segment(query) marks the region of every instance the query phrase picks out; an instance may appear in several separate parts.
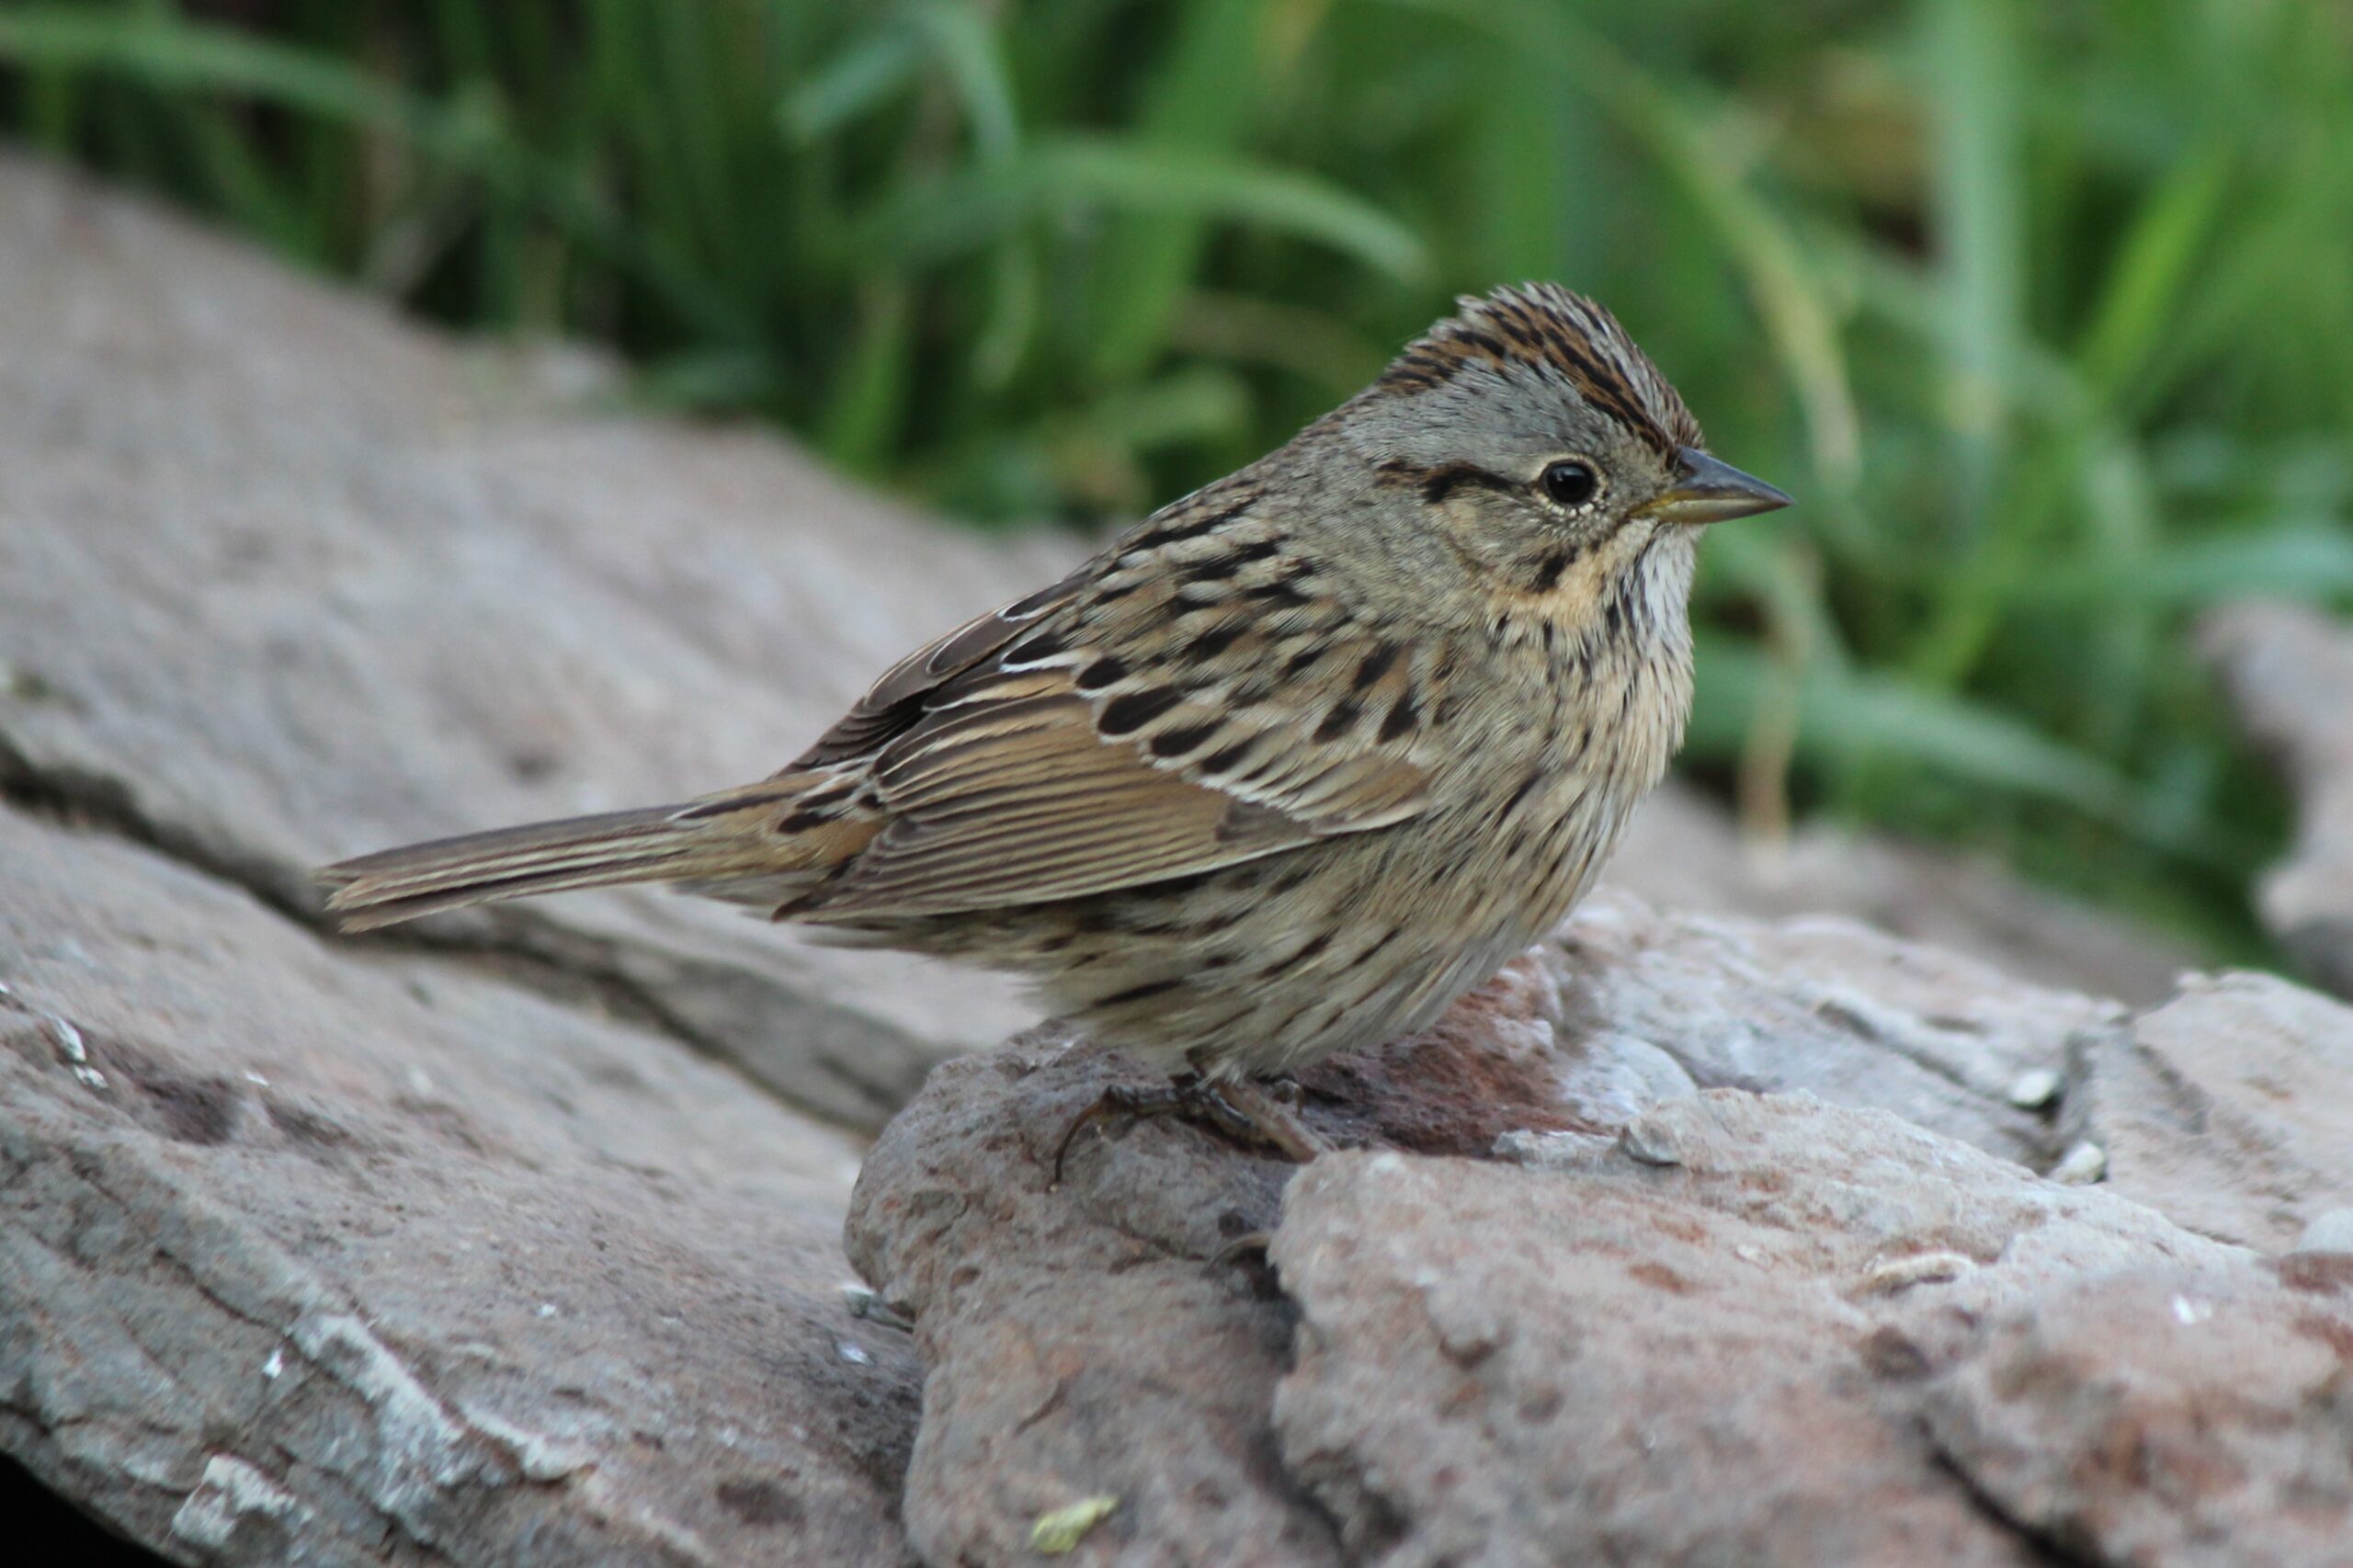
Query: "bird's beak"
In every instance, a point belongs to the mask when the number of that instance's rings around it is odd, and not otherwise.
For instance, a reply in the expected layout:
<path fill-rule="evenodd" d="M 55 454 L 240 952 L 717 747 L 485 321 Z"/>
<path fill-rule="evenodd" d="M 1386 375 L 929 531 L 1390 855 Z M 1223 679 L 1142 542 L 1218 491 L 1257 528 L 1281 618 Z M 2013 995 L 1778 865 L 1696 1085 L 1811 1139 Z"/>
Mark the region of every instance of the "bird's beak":
<path fill-rule="evenodd" d="M 1637 509 L 1637 514 L 1677 523 L 1699 525 L 1775 510 L 1791 505 L 1791 498 L 1779 489 L 1725 463 L 1697 448 L 1686 447 L 1677 451 L 1677 476 L 1670 488 Z"/>

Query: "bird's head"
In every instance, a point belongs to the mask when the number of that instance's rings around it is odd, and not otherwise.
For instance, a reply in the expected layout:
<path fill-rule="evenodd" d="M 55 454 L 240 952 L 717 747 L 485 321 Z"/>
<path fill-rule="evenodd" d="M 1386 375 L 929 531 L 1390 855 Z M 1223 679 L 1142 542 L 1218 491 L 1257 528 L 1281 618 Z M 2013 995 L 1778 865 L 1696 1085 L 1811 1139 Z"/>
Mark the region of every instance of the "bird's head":
<path fill-rule="evenodd" d="M 1538 283 L 1471 299 L 1401 353 L 1372 387 L 1337 414 L 1325 428 L 1353 452 L 1405 553 L 1437 564 L 1443 554 L 1499 602 L 1525 604 L 1548 619 L 1574 621 L 1603 613 L 1614 585 L 1647 563 L 1687 586 L 1695 526 L 1789 506 L 1784 493 L 1709 455 L 1699 426 L 1677 393 L 1606 310 L 1556 285 Z"/>

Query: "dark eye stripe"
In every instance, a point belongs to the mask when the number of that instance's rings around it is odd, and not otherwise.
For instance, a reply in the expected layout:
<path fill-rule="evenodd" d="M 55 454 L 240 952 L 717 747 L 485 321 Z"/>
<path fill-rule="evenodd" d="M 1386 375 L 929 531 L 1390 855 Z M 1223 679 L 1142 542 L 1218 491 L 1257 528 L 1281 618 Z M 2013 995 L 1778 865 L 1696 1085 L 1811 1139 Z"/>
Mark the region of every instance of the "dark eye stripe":
<path fill-rule="evenodd" d="M 1452 463 L 1424 471 L 1420 480 L 1424 499 L 1430 505 L 1441 504 L 1458 487 L 1468 484 L 1501 491 L 1517 491 L 1520 485 L 1509 478 L 1469 463 Z"/>

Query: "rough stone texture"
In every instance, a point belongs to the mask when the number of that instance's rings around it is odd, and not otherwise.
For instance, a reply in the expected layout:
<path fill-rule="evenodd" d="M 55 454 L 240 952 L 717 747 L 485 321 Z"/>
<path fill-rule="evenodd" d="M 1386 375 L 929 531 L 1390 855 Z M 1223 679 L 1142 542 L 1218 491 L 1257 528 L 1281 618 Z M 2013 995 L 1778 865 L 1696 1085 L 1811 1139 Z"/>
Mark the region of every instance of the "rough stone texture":
<path fill-rule="evenodd" d="M 1296 1367 L 1275 1392 L 1274 1417 L 1285 1460 L 1339 1521 L 1343 1539 L 1358 1557 L 1394 1565 L 1618 1562 L 1769 1564 L 2029 1562 L 2036 1553 L 2004 1522 L 1987 1517 L 1924 1440 L 1914 1419 L 1922 1371 L 1965 1349 L 1960 1322 L 2080 1270 L 2223 1259 L 2224 1249 L 2181 1233 L 2151 1212 L 2097 1192 L 2065 1189 L 1889 1117 L 1800 1099 L 1712 1091 L 1646 1112 L 1616 1143 L 1569 1138 L 1541 1170 L 1355 1153 L 1316 1162 L 1290 1187 L 1271 1257 L 1301 1312 Z"/>
<path fill-rule="evenodd" d="M 1661 907 L 1770 918 L 1838 913 L 1894 936 L 1972 955 L 2014 976 L 2143 1006 L 2160 1003 L 2196 957 L 2179 944 L 2054 893 L 2025 885 L 1994 864 L 1908 843 L 1815 824 L 1801 825 L 1782 846 L 1747 844 L 1726 812 L 1672 778 L 1638 812 L 1605 880 Z"/>
<path fill-rule="evenodd" d="M 2296 801 L 2298 824 L 2290 858 L 2265 877 L 2256 902 L 2266 924 L 2315 981 L 2339 994 L 2353 998 L 2353 628 L 2299 605 L 2249 604 L 2216 613 L 2204 626 L 2204 644 L 2243 726 L 2279 758 Z"/>
<path fill-rule="evenodd" d="M 488 354 L 463 352 L 369 305 L 31 165 L 0 163 L 0 778 L 61 794 L 300 911 L 316 907 L 308 869 L 321 861 L 436 834 L 678 798 L 764 776 L 797 752 L 905 647 L 1032 585 L 1052 568 L 1046 547 L 1010 551 L 926 523 L 845 488 L 779 443 L 585 413 L 580 397 Z M 639 892 L 585 895 L 449 918 L 435 940 L 528 953 L 573 975 L 604 975 L 795 1099 L 857 1125 L 877 1126 L 945 1051 L 995 1043 L 1026 1015 L 989 983 L 895 956 L 827 950 L 726 907 Z"/>
<path fill-rule="evenodd" d="M 2063 1152 L 2048 1110 L 2071 1054 L 2116 1031 L 2125 1016 L 2114 1002 L 2022 983 L 1963 955 L 1899 941 L 1841 918 L 1815 917 L 1777 923 L 1654 914 L 1622 896 L 1601 896 L 1573 918 L 1559 937 L 1566 1039 L 1587 1049 L 1606 1038 L 1614 1050 L 1670 1054 L 1685 1086 L 1812 1091 L 1836 1102 L 1885 1108 L 1920 1124 L 2041 1170 Z M 2041 1096 L 2018 1096 L 2019 1085 L 2043 1074 L 2054 1087 Z"/>
<path fill-rule="evenodd" d="M 324 944 L 241 892 L 121 842 L 0 812 L 0 1446 L 108 1521 L 189 1562 L 525 1561 L 631 1563 L 903 1562 L 894 1499 L 915 1414 L 917 1371 L 903 1334 L 850 1317 L 835 1235 L 856 1147 L 655 1033 L 548 1001 L 453 960 L 385 959 Z"/>
<path fill-rule="evenodd" d="M 2121 1029 L 2084 1034 L 2070 1081 L 2065 1142 L 2086 1142 L 2103 1152 L 2109 1187 L 2202 1233 L 2274 1252 L 2290 1248 L 2325 1214 L 2353 1207 L 2353 1009 L 2270 976 L 2240 974 L 2187 979 L 2181 995 Z"/>
<path fill-rule="evenodd" d="M 2300 1568 L 2353 1561 L 2353 1254 L 2299 1254 L 2268 1267 L 2243 1260 L 2207 1268 L 2154 1269 L 2066 1283 L 1996 1314 L 1975 1351 L 1933 1390 L 1927 1407 L 1935 1444 L 1995 1508 L 2064 1551 L 2135 1567 Z"/>
<path fill-rule="evenodd" d="M 1426 1212 L 1403 1203 L 1395 1223 L 1427 1246 L 1340 1304 L 1346 1280 L 1305 1270 L 1301 1208 L 1329 1175 L 1319 1161 L 1280 1206 L 1283 1169 L 1170 1120 L 1117 1123 L 1080 1131 L 1056 1187 L 1052 1152 L 1072 1119 L 1128 1071 L 1118 1059 L 1048 1040 L 941 1068 L 870 1154 L 850 1214 L 851 1259 L 914 1318 L 929 1380 L 904 1509 L 912 1539 L 929 1562 L 1007 1561 L 1040 1515 L 1088 1495 L 1120 1498 L 1078 1560 L 1152 1562 L 1437 1561 L 1518 1507 L 1501 1499 L 1561 1481 L 1529 1458 L 1553 1440 L 1530 1429 L 1530 1448 L 1477 1453 L 1450 1437 L 1467 1415 L 1451 1385 L 1408 1396 L 1394 1340 L 1326 1355 L 1317 1312 L 1408 1312 L 1438 1281 L 1491 1267 L 1567 1280 L 1580 1247 L 1609 1250 L 1640 1288 L 1570 1312 L 1465 1283 L 1463 1301 L 1490 1296 L 1495 1333 L 1531 1336 L 1528 1377 L 1495 1395 L 1499 1403 L 1617 1409 L 1651 1371 L 1637 1351 L 1658 1321 L 1646 1295 L 1705 1275 L 1707 1306 L 1675 1344 L 1721 1340 L 1688 1384 L 1694 1413 L 1733 1368 L 1808 1349 L 1802 1405 L 1838 1404 L 1856 1465 L 1817 1475 L 1805 1505 L 1825 1520 L 1854 1485 L 1927 1499 L 1895 1507 L 1881 1544 L 1916 1537 L 1964 1561 L 2020 1562 L 2008 1530 L 1986 1525 L 1912 1438 L 1898 1460 L 1874 1453 L 1903 1428 L 1854 1357 L 1872 1321 L 1836 1294 L 1875 1269 L 1893 1298 L 1919 1254 L 1992 1264 L 2014 1233 L 2071 1237 L 2072 1258 L 2209 1256 L 2222 1250 L 2127 1203 L 2050 1186 L 1955 1139 L 2024 1159 L 2053 1148 L 2047 1116 L 2009 1103 L 2020 1073 L 2057 1071 L 2076 1035 L 2117 1028 L 2112 1005 L 2015 984 L 1995 987 L 1983 966 L 1827 921 L 1788 925 L 1658 916 L 1618 894 L 1573 920 L 1560 946 L 1521 959 L 1422 1040 L 1337 1058 L 1302 1075 L 1304 1115 L 1331 1139 L 1416 1154 L 1598 1161 L 1622 1190 L 1606 1207 L 1586 1178 L 1461 1161 L 1342 1156 L 1328 1172 L 1401 1169 L 1433 1183 Z M 1695 1105 L 1734 1121 L 1708 1157 L 1727 1164 L 1753 1133 L 1758 1170 L 1812 1162 L 1822 1190 L 1720 1234 L 1653 1203 L 1645 1165 L 1610 1149 Z M 1403 1551 L 1435 1495 L 1381 1496 L 1303 1435 L 1292 1393 L 1329 1372 L 1336 1404 L 1388 1429 L 1397 1453 L 1427 1452 L 1434 1489 L 1501 1488 Z M 1606 1510 L 1586 1512 L 1588 1544 L 1616 1539 L 1626 1561 L 1847 1561 L 1837 1534 L 1791 1535 L 1769 1559 L 1739 1556 L 1737 1542 L 1779 1540 L 1723 1527 L 1722 1550 L 1618 1531 Z M 1724 1513 L 1777 1514 L 1799 1483 L 1765 1475 L 1802 1433 L 1731 1415 L 1722 1440 L 1755 1446 L 1756 1474 L 1722 1500 Z M 1586 1314 L 1622 1322 L 1579 1391 L 1542 1382 L 1555 1327 Z M 1857 1125 L 1802 1097 L 1758 1099 L 1752 1090 L 1808 1091 L 1859 1106 L 1893 1105 L 1952 1136 L 1878 1117 Z M 1274 1230 L 1275 1280 L 1236 1240 Z M 1778 1262 L 1739 1251 L 1779 1225 Z M 1293 1312 L 1304 1309 L 1311 1332 L 1292 1348 Z M 1695 1413 L 1686 1439 L 1713 1445 Z M 2047 1221 L 2083 1213 L 2082 1235 Z"/>
<path fill-rule="evenodd" d="M 1079 1562 L 1677 1563 L 2322 1562 L 2353 1528 L 2353 1233 L 2344 1209 L 2316 1217 L 2301 1249 L 2274 1259 L 2199 1234 L 2125 1193 L 2052 1183 L 1995 1153 L 2018 1135 L 1991 1111 L 1974 1122 L 1984 1149 L 1876 1108 L 1882 1095 L 1916 1115 L 1919 1012 L 1984 979 L 1967 960 L 1797 928 L 1658 919 L 1620 900 L 1574 923 L 1561 951 L 1523 959 L 1420 1042 L 1336 1060 L 1302 1076 L 1302 1114 L 1327 1136 L 1358 1144 L 1295 1176 L 1189 1126 L 1156 1119 L 1082 1130 L 1056 1186 L 1051 1155 L 1071 1120 L 1128 1071 L 1118 1059 L 1049 1039 L 942 1069 L 870 1153 L 850 1211 L 853 1261 L 915 1320 L 928 1378 L 904 1515 L 929 1562 L 1017 1561 L 1037 1518 L 1085 1497 L 1119 1500 L 1073 1558 Z M 1847 1097 L 1691 1085 L 1739 1009 L 1789 1030 L 1768 1089 L 1810 1080 Z M 2225 1049 L 2285 1006 L 2279 983 L 2229 980 L 2139 1023 L 2157 1040 L 2194 1026 Z M 2353 1019 L 2309 996 L 2315 1014 L 2267 1054 L 2353 1050 Z M 1865 1036 L 1793 1027 L 1829 994 L 1877 1021 Z M 2077 1067 L 2096 1071 L 2120 1026 L 2088 1006 Z M 2219 1154 L 2206 1179 L 2260 1185 L 2265 1168 Z M 1726 1011 L 1663 1012 L 1664 997 L 1721 990 Z M 1948 1040 L 1954 1085 L 1998 1078 Z M 1758 961 L 1767 952 L 1796 971 L 1778 997 Z M 2057 1049 L 1986 1044 L 2018 1062 Z M 2052 996 L 2009 996 L 2021 1017 Z"/>
<path fill-rule="evenodd" d="M 1338 1562 L 1334 1536 L 1283 1476 L 1267 1421 L 1267 1392 L 1284 1367 L 1290 1312 L 1247 1256 L 1221 1265 L 1220 1249 L 1274 1222 L 1286 1168 L 1237 1155 L 1179 1127 L 1145 1122 L 1122 1131 L 1112 1159 L 1083 1133 L 1060 1188 L 1051 1184 L 1059 1134 L 1117 1074 L 1101 1056 L 1062 1059 L 1045 1043 L 946 1063 L 870 1158 L 850 1212 L 850 1256 L 888 1301 L 913 1315 L 928 1377 L 903 1514 L 912 1543 L 933 1564 L 1024 1561 L 1036 1519 L 1089 1496 L 1114 1495 L 1120 1506 L 1087 1535 L 1072 1562 L 1279 1567 Z"/>

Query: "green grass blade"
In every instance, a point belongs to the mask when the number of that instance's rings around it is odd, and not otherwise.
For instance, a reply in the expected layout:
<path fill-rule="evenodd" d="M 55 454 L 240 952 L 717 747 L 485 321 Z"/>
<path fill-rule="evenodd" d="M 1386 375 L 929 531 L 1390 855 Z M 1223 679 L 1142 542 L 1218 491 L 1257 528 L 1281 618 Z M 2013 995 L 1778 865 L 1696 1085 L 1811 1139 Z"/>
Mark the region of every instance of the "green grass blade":
<path fill-rule="evenodd" d="M 35 6 L 0 15 L 0 60 L 56 69 L 118 73 L 159 89 L 233 93 L 335 122 L 381 131 L 535 206 L 656 290 L 681 316 L 721 335 L 743 335 L 749 324 L 732 301 L 714 295 L 710 282 L 649 235 L 627 228 L 570 176 L 510 141 L 483 142 L 472 125 L 431 100 L 416 97 L 330 57 L 311 54 L 230 28 L 162 18 L 135 21 L 64 7 Z"/>
<path fill-rule="evenodd" d="M 1259 0 L 1209 0 L 1183 10 L 1175 47 L 1148 88 L 1133 131 L 1138 145 L 1182 155 L 1225 155 L 1243 144 L 1260 76 L 1258 40 L 1264 11 Z M 1093 329 L 1089 358 L 1094 376 L 1108 381 L 1139 374 L 1165 341 L 1179 298 L 1198 268 L 1209 231 L 1202 214 L 1178 212 L 1131 212 L 1120 218 L 1105 239 L 1091 295 Z"/>
<path fill-rule="evenodd" d="M 1429 256 L 1413 233 L 1377 208 L 1316 177 L 1249 161 L 1139 146 L 1116 140 L 1076 134 L 1036 141 L 1004 167 L 973 171 L 900 192 L 857 227 L 851 250 L 917 266 L 964 254 L 1037 217 L 1073 217 L 1097 206 L 1120 211 L 1197 216 L 1248 225 L 1317 242 L 1402 281 L 1416 281 L 1430 272 Z"/>
<path fill-rule="evenodd" d="M 1800 684 L 1798 751 L 1802 758 L 1822 765 L 1850 767 L 1896 759 L 1924 766 L 1959 781 L 2052 801 L 2180 853 L 2195 849 L 2178 826 L 2147 805 L 2129 779 L 2104 762 L 2047 735 L 1996 709 L 1869 672 L 1842 672 L 1816 665 L 1807 670 Z M 1700 639 L 1700 678 L 1688 744 L 1699 754 L 1729 757 L 1739 753 L 1754 710 L 1776 678 L 1771 659 L 1749 643 L 1720 635 Z"/>

